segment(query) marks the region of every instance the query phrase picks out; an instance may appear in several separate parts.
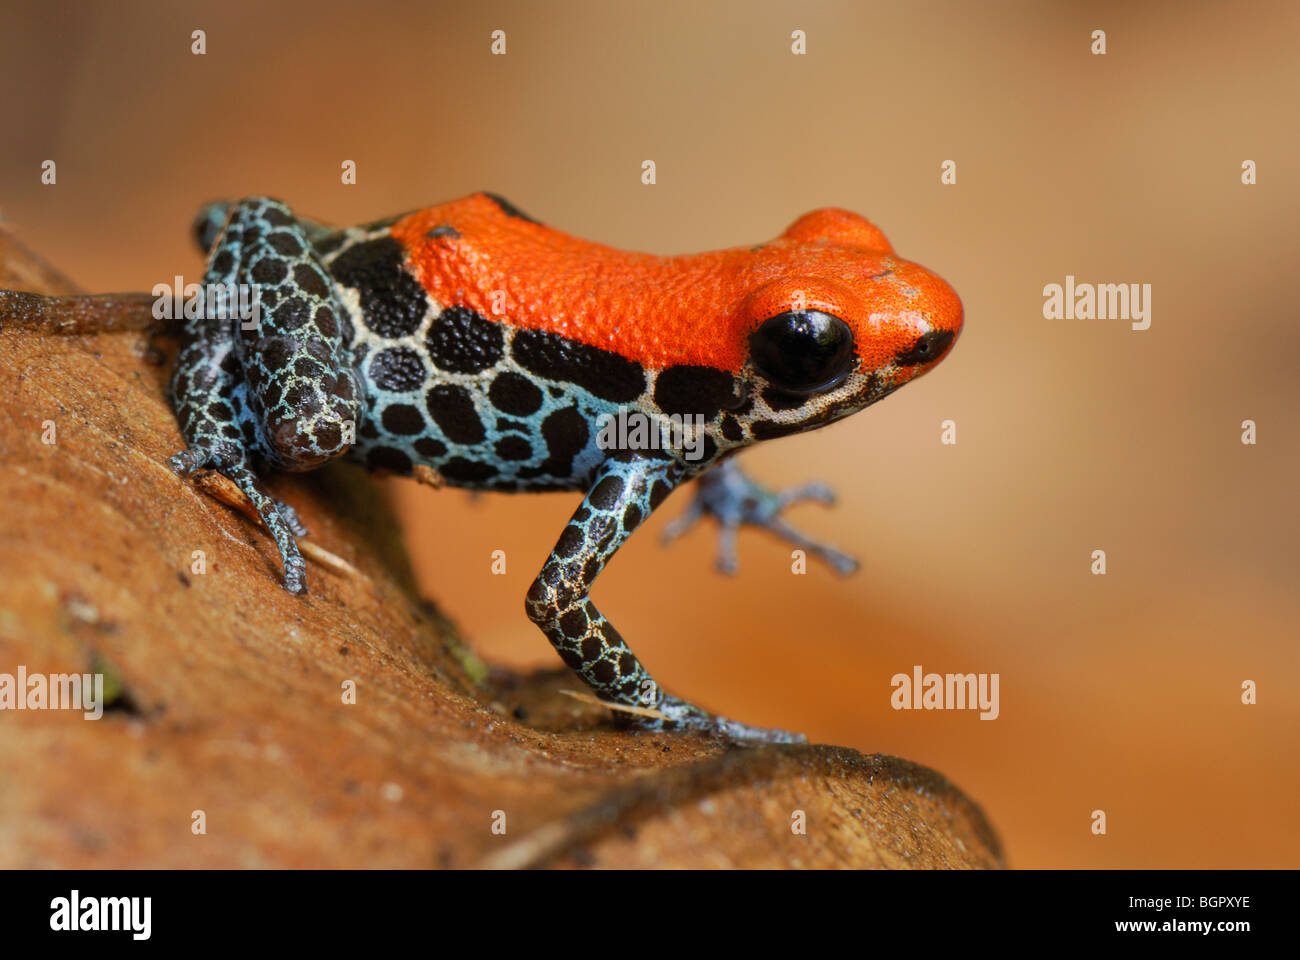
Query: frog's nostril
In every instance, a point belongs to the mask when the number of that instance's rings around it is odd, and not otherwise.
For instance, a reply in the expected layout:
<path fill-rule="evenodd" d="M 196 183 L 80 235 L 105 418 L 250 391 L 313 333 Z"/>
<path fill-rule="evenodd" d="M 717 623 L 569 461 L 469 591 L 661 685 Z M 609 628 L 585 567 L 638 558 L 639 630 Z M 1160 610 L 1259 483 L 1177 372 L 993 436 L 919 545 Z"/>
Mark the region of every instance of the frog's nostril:
<path fill-rule="evenodd" d="M 929 363 L 938 359 L 944 354 L 953 341 L 955 334 L 953 330 L 934 330 L 922 335 L 911 347 L 896 356 L 895 362 L 901 365 L 917 365 Z"/>

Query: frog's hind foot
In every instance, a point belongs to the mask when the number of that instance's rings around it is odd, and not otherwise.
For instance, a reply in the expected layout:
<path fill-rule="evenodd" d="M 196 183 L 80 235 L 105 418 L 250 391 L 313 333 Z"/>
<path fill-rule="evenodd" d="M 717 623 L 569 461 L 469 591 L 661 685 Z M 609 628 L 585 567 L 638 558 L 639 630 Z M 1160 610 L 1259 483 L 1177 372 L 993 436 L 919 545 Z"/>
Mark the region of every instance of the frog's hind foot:
<path fill-rule="evenodd" d="M 181 451 L 169 458 L 168 464 L 179 477 L 188 478 L 205 469 L 212 469 L 231 480 L 248 498 L 274 540 L 281 556 L 283 568 L 283 586 L 292 594 L 307 594 L 306 565 L 295 538 L 306 535 L 307 531 L 293 508 L 288 504 L 269 496 L 262 488 L 254 472 L 246 464 L 231 461 L 242 459 L 200 444 Z"/>
<path fill-rule="evenodd" d="M 658 731 L 697 731 L 737 743 L 806 743 L 807 739 L 804 735 L 783 730 L 750 726 L 715 715 L 688 702 L 672 696 L 666 696 L 655 709 L 661 716 L 616 712 L 616 723 L 625 728 Z"/>

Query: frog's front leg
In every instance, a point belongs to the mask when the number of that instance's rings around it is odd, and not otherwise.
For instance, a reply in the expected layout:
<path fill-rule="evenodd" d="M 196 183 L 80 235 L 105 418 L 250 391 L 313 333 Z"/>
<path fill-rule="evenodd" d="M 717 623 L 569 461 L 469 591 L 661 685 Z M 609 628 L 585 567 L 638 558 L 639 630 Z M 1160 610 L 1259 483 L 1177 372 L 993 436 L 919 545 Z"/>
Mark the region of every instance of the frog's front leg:
<path fill-rule="evenodd" d="M 589 492 L 564 529 L 552 553 L 526 595 L 527 614 L 543 630 L 567 665 L 604 701 L 656 710 L 660 718 L 621 714 L 628 724 L 653 729 L 696 729 L 722 734 L 734 739 L 792 742 L 803 738 L 783 731 L 748 727 L 711 714 L 680 699 L 666 695 L 634 655 L 620 635 L 589 598 L 590 586 L 617 550 L 681 480 L 684 472 L 676 461 L 623 451 L 607 459 L 593 474 Z"/>
<path fill-rule="evenodd" d="M 839 574 L 850 574 L 858 568 L 858 561 L 828 545 L 815 541 L 793 528 L 780 517 L 781 512 L 796 502 L 812 500 L 828 505 L 834 504 L 834 493 L 823 483 L 811 483 L 779 491 L 771 491 L 750 480 L 730 458 L 696 479 L 696 496 L 687 511 L 668 525 L 663 535 L 665 543 L 675 539 L 706 515 L 714 517 L 720 525 L 719 548 L 716 566 L 721 573 L 732 575 L 738 568 L 735 533 L 740 527 L 748 525 L 768 529 L 794 545 L 822 559 Z"/>
<path fill-rule="evenodd" d="M 200 243 L 213 243 L 203 288 L 251 294 L 247 313 L 228 301 L 226 311 L 187 321 L 172 377 L 171 400 L 189 448 L 171 457 L 171 465 L 181 477 L 212 468 L 234 481 L 252 502 L 282 553 L 285 587 L 296 594 L 306 591 L 305 565 L 294 538 L 306 533 L 293 510 L 262 491 L 257 472 L 267 468 L 309 470 L 344 452 L 354 438 L 361 407 L 361 392 L 339 331 L 344 308 L 308 240 L 307 232 L 284 203 L 260 196 L 235 203 L 214 242 L 200 231 Z"/>

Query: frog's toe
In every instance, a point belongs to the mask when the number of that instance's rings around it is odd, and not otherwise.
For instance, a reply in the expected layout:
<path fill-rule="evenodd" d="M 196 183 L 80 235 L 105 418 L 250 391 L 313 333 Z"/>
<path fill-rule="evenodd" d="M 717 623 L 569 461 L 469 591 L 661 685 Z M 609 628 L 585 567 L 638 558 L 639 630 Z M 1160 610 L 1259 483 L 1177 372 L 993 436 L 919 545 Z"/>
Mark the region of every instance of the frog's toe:
<path fill-rule="evenodd" d="M 255 473 L 243 463 L 233 463 L 229 451 L 215 450 L 200 444 L 179 453 L 170 458 L 169 465 L 182 477 L 187 477 L 200 470 L 215 469 L 235 484 L 249 500 L 272 537 L 281 556 L 283 572 L 283 585 L 290 593 L 303 594 L 307 593 L 306 565 L 295 539 L 307 532 L 293 508 L 285 502 L 272 498 L 262 488 Z"/>
<path fill-rule="evenodd" d="M 309 535 L 309 531 L 301 521 L 295 509 L 289 504 L 277 499 L 273 501 L 275 506 L 296 537 L 304 537 Z"/>
<path fill-rule="evenodd" d="M 210 453 L 205 447 L 197 446 L 177 452 L 168 459 L 168 464 L 177 475 L 182 478 L 187 478 L 206 467 L 211 457 Z"/>
<path fill-rule="evenodd" d="M 678 538 L 698 523 L 705 514 L 705 510 L 701 500 L 697 497 L 684 513 L 670 521 L 665 527 L 661 536 L 661 542 L 666 545 Z"/>
<path fill-rule="evenodd" d="M 776 516 L 760 524 L 793 546 L 819 558 L 840 575 L 847 575 L 856 571 L 860 565 L 857 559 L 840 551 L 832 546 L 805 535 Z"/>
<path fill-rule="evenodd" d="M 753 727 L 717 716 L 716 723 L 719 733 L 731 741 L 742 743 L 807 743 L 807 737 L 803 734 L 772 728 Z"/>
<path fill-rule="evenodd" d="M 308 594 L 306 575 L 306 564 L 301 555 L 285 557 L 283 561 L 283 577 L 282 582 L 283 586 L 289 593 L 297 595 L 304 595 Z"/>
<path fill-rule="evenodd" d="M 836 573 L 845 576 L 849 575 L 857 571 L 861 564 L 855 557 L 840 552 L 830 547 L 822 546 L 821 551 L 821 556 Z"/>
<path fill-rule="evenodd" d="M 734 576 L 738 572 L 739 566 L 736 539 L 737 525 L 728 523 L 720 523 L 718 542 L 718 550 L 715 562 L 715 569 L 720 573 L 727 576 Z"/>
<path fill-rule="evenodd" d="M 738 743 L 800 743 L 807 742 L 803 735 L 782 730 L 750 726 L 716 715 L 677 697 L 665 696 L 656 709 L 660 716 L 653 717 L 625 714 L 619 715 L 625 725 L 649 730 L 696 731 Z"/>
<path fill-rule="evenodd" d="M 778 492 L 777 497 L 781 509 L 802 501 L 814 501 L 827 506 L 835 506 L 837 498 L 832 488 L 823 482 L 815 481 L 793 487 L 787 488 Z"/>

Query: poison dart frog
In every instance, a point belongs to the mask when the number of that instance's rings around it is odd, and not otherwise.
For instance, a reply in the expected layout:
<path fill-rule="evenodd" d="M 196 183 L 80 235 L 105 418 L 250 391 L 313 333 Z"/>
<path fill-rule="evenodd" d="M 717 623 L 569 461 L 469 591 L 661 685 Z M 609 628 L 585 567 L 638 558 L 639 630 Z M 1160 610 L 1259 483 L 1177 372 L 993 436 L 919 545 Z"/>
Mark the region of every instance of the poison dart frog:
<path fill-rule="evenodd" d="M 588 594 L 598 576 L 622 544 L 678 486 L 695 479 L 696 497 L 669 537 L 707 514 L 721 523 L 720 569 L 735 570 L 734 532 L 746 524 L 767 528 L 845 573 L 857 566 L 852 559 L 789 528 L 780 515 L 794 501 L 833 499 L 822 484 L 770 492 L 740 473 L 732 456 L 752 444 L 826 426 L 877 401 L 933 367 L 948 353 L 963 324 L 963 308 L 954 290 L 931 271 L 900 258 L 872 222 L 842 209 L 806 213 L 772 242 L 708 253 L 670 257 L 620 251 L 549 228 L 493 193 L 478 194 L 363 226 L 335 229 L 298 217 L 283 203 L 263 196 L 207 205 L 194 223 L 197 241 L 209 255 L 204 285 L 253 284 L 257 323 L 200 318 L 184 322 L 169 393 L 187 448 L 170 459 L 178 475 L 213 469 L 232 479 L 253 502 L 282 555 L 286 589 L 304 594 L 307 574 L 295 538 L 306 533 L 291 507 L 265 494 L 257 477 L 267 470 L 307 471 L 339 456 L 399 474 L 421 473 L 455 486 L 494 491 L 577 491 L 584 495 L 526 595 L 526 610 L 567 664 L 603 702 L 643 709 L 619 714 L 626 723 L 653 729 L 700 729 L 737 739 L 792 740 L 798 736 L 727 721 L 661 690 Z M 662 443 L 610 442 L 631 433 L 607 428 L 630 417 L 661 429 Z"/>

